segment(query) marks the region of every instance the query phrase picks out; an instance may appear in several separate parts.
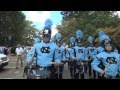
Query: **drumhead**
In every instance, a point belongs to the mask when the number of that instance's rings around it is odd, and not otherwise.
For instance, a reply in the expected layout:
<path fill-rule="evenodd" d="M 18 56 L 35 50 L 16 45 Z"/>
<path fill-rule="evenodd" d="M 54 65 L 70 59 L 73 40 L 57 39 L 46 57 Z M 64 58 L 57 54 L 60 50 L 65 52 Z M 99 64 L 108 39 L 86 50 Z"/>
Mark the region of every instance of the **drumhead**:
<path fill-rule="evenodd" d="M 50 76 L 50 71 L 45 69 L 40 69 L 36 70 L 36 77 L 40 77 L 41 79 L 44 78 L 49 78 Z"/>

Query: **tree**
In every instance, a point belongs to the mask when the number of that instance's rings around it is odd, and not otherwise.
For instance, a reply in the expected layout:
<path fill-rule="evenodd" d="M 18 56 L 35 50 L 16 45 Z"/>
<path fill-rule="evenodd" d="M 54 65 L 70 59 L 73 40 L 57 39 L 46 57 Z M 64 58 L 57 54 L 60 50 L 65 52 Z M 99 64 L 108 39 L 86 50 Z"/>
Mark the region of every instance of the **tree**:
<path fill-rule="evenodd" d="M 22 44 L 25 46 L 33 46 L 34 37 L 35 38 L 40 38 L 41 40 L 41 37 L 39 36 L 41 36 L 39 32 L 40 32 L 40 31 L 36 29 L 34 25 L 32 25 L 32 21 L 25 21 L 26 25 L 23 36 L 21 41 L 21 45 Z"/>
<path fill-rule="evenodd" d="M 120 41 L 119 37 L 120 33 L 120 24 L 119 26 L 115 28 L 109 27 L 110 28 L 105 28 L 103 31 L 110 37 L 114 45 L 118 48 L 120 48 Z"/>
<path fill-rule="evenodd" d="M 0 11 L 0 28 L 1 34 L 0 38 L 2 38 L 0 41 L 1 44 L 4 44 L 13 45 L 20 41 L 21 39 L 22 34 L 24 30 L 25 26 L 23 23 L 25 20 L 25 15 L 20 11 Z M 9 42 L 9 36 L 11 36 L 11 40 Z"/>
<path fill-rule="evenodd" d="M 33 39 L 36 37 L 38 37 L 37 33 L 40 31 L 36 29 L 34 25 L 32 25 L 33 22 L 25 20 L 25 15 L 20 11 L 0 11 L 0 39 L 1 37 L 0 41 L 0 45 L 1 44 L 5 45 L 6 44 L 10 46 L 16 46 L 17 44 L 26 45 L 33 45 Z"/>
<path fill-rule="evenodd" d="M 117 12 L 115 11 L 62 11 L 61 13 L 63 16 L 62 24 L 63 25 L 59 26 L 58 27 L 59 32 L 63 35 L 63 41 L 66 42 L 64 41 L 68 42 L 68 41 L 71 36 L 75 36 L 77 34 L 75 34 L 78 29 L 81 29 L 82 33 L 83 31 L 84 36 L 83 38 L 85 42 L 86 42 L 89 35 L 91 35 L 95 37 L 96 38 L 97 38 L 96 35 L 97 33 L 98 35 L 99 29 L 103 29 L 107 27 L 112 27 L 114 28 L 120 25 L 120 17 L 119 19 L 118 14 L 114 14 Z"/>

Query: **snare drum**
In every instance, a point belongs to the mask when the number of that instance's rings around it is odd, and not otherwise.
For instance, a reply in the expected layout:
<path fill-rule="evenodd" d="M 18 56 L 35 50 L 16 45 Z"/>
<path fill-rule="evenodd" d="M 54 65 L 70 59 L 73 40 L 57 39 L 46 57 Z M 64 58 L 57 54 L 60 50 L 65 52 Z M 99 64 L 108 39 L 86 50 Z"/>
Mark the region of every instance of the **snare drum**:
<path fill-rule="evenodd" d="M 50 79 L 50 71 L 46 69 L 42 68 L 40 68 L 34 71 L 36 72 L 35 75 L 35 79 Z"/>
<path fill-rule="evenodd" d="M 44 68 L 37 67 L 35 68 L 31 67 L 28 71 L 27 76 L 28 79 L 49 79 L 50 78 L 50 74 L 51 74 L 49 70 Z"/>

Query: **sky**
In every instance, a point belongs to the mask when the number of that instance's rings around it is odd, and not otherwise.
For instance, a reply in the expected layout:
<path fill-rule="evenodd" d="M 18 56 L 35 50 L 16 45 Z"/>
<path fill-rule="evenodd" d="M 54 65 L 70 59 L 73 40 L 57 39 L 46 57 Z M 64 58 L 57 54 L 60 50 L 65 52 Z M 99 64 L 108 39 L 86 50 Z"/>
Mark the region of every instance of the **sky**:
<path fill-rule="evenodd" d="M 120 18 L 120 11 L 117 11 L 117 12 Z"/>
<path fill-rule="evenodd" d="M 46 19 L 51 19 L 53 23 L 52 28 L 52 36 L 54 36 L 58 31 L 56 28 L 56 26 L 61 24 L 62 18 L 62 16 L 60 12 L 62 11 L 22 11 L 26 16 L 26 20 L 29 20 L 33 22 L 33 25 L 35 25 L 37 29 L 41 30 L 44 26 L 44 23 Z"/>

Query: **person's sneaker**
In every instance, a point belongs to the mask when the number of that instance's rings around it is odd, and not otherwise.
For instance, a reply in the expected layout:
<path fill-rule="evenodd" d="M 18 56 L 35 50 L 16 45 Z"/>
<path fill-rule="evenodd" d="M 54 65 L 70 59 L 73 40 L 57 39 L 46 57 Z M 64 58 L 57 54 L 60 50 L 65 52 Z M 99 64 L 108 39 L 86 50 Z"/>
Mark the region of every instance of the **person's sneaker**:
<path fill-rule="evenodd" d="M 18 69 L 18 67 L 15 68 Z"/>

